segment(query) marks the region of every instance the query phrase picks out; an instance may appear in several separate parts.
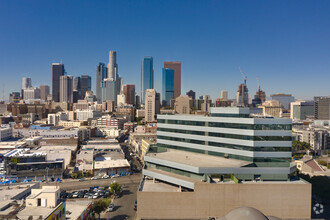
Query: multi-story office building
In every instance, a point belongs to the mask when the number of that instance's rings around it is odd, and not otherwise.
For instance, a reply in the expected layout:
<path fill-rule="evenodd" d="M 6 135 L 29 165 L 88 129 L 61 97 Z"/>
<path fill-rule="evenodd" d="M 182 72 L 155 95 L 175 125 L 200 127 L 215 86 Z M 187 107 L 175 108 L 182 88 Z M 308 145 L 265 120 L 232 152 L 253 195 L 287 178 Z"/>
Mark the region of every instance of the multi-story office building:
<path fill-rule="evenodd" d="M 249 104 L 249 100 L 248 89 L 246 85 L 247 84 L 240 84 L 238 87 L 236 98 L 237 105 L 239 106 L 243 106 L 243 107 L 248 105 Z"/>
<path fill-rule="evenodd" d="M 207 175 L 216 174 L 233 174 L 238 180 L 253 180 L 257 178 L 263 180 L 287 180 L 291 170 L 290 163 L 291 159 L 292 123 L 290 119 L 254 117 L 251 113 L 261 113 L 260 109 L 238 108 L 211 108 L 210 116 L 158 115 L 157 122 L 157 146 L 158 150 L 168 151 L 175 150 L 179 153 L 185 154 L 194 153 L 200 155 L 201 160 L 206 159 L 211 155 L 220 159 L 224 158 L 233 163 L 225 169 L 223 168 L 217 168 L 201 169 L 193 171 L 182 166 L 172 167 L 172 163 L 164 161 L 158 164 L 157 156 L 146 157 L 147 167 L 154 167 L 153 165 L 171 167 L 174 169 L 180 169 L 189 176 L 202 179 Z M 163 180 L 168 181 L 165 177 Z"/>
<path fill-rule="evenodd" d="M 118 78 L 118 65 L 116 61 L 117 57 L 116 55 L 117 55 L 116 51 L 110 51 L 109 54 L 108 72 L 108 76 L 106 77 L 111 78 L 115 80 Z"/>
<path fill-rule="evenodd" d="M 269 100 L 265 102 L 264 102 L 261 106 L 257 107 L 263 109 L 263 115 L 265 116 L 282 117 L 282 115 L 283 111 L 282 106 L 278 100 Z"/>
<path fill-rule="evenodd" d="M 141 103 L 144 103 L 145 101 L 144 97 L 147 89 L 154 89 L 154 78 L 153 61 L 153 57 L 144 57 L 142 61 L 141 76 Z"/>
<path fill-rule="evenodd" d="M 9 102 L 12 103 L 18 103 L 20 99 L 20 92 L 12 92 L 11 94 L 10 92 L 9 98 Z"/>
<path fill-rule="evenodd" d="M 126 102 L 127 104 L 134 105 L 135 103 L 135 85 L 131 84 L 133 85 L 124 85 L 123 88 L 123 92 L 125 96 Z"/>
<path fill-rule="evenodd" d="M 91 91 L 91 77 L 87 75 L 82 75 L 81 78 L 81 99 L 84 99 L 87 91 Z"/>
<path fill-rule="evenodd" d="M 315 119 L 324 120 L 330 120 L 330 96 L 327 97 L 325 96 L 321 97 L 314 97 L 315 106 L 314 109 L 315 115 Z"/>
<path fill-rule="evenodd" d="M 102 103 L 102 81 L 107 78 L 108 78 L 107 73 L 107 68 L 106 68 L 104 63 L 100 63 L 97 65 L 96 74 L 96 96 L 97 102 L 98 104 Z"/>
<path fill-rule="evenodd" d="M 22 80 L 22 90 L 27 89 L 31 87 L 32 87 L 32 82 L 31 78 L 27 77 L 23 77 Z"/>
<path fill-rule="evenodd" d="M 60 102 L 65 102 L 72 103 L 73 101 L 73 77 L 68 75 L 65 75 L 60 77 Z"/>
<path fill-rule="evenodd" d="M 12 136 L 12 128 L 8 127 L 9 128 L 1 128 L 0 126 L 0 141 L 2 141 L 10 139 Z"/>
<path fill-rule="evenodd" d="M 145 121 L 148 122 L 152 122 L 156 121 L 156 114 L 159 114 L 160 110 L 160 94 L 155 91 L 157 90 L 152 89 L 148 89 L 146 90 L 145 99 Z"/>
<path fill-rule="evenodd" d="M 35 99 L 40 99 L 40 90 L 39 88 L 35 88 L 31 87 L 23 90 L 24 96 L 23 94 L 24 100 Z"/>
<path fill-rule="evenodd" d="M 290 118 L 294 120 L 305 120 L 308 116 L 310 117 L 314 117 L 314 102 L 310 101 L 308 102 L 300 100 L 301 101 L 292 102 L 290 105 Z"/>
<path fill-rule="evenodd" d="M 290 109 L 290 103 L 295 101 L 295 98 L 290 94 L 286 94 L 278 93 L 276 94 L 272 94 L 270 95 L 273 101 L 274 100 L 278 100 L 283 107 L 283 109 L 288 110 Z"/>
<path fill-rule="evenodd" d="M 116 84 L 116 81 L 110 78 L 106 78 L 102 83 L 102 102 L 105 101 L 114 101 L 116 106 L 117 103 Z"/>
<path fill-rule="evenodd" d="M 174 70 L 167 68 L 163 68 L 162 71 L 162 106 L 169 106 L 170 104 L 171 99 L 175 98 L 174 97 Z"/>
<path fill-rule="evenodd" d="M 181 62 L 164 62 L 164 68 L 169 68 L 173 70 L 174 70 L 174 98 L 176 98 L 181 95 Z"/>
<path fill-rule="evenodd" d="M 310 218 L 311 185 L 301 181 L 290 181 L 290 175 L 297 170 L 295 165 L 291 165 L 291 151 L 292 125 L 291 119 L 271 118 L 261 117 L 259 109 L 239 108 L 211 108 L 209 116 L 183 115 L 157 115 L 157 144 L 149 147 L 148 153 L 144 156 L 145 166 L 143 170 L 143 175 L 151 177 L 152 181 L 147 178 L 142 179 L 138 194 L 138 209 L 137 213 L 138 219 L 154 219 L 158 217 L 164 219 L 206 219 L 210 217 L 221 218 L 231 209 L 242 206 L 247 206 L 261 209 L 269 215 L 276 216 L 284 219 L 291 218 Z M 297 193 L 302 197 L 294 198 Z"/>
<path fill-rule="evenodd" d="M 187 95 L 193 99 L 193 101 L 196 97 L 196 93 L 192 90 L 189 91 L 185 94 Z"/>
<path fill-rule="evenodd" d="M 53 63 L 52 66 L 52 97 L 53 101 L 58 102 L 60 101 L 60 76 L 63 76 L 65 72 L 64 65 L 65 64 L 59 63 Z"/>
<path fill-rule="evenodd" d="M 40 98 L 43 100 L 47 100 L 47 96 L 49 95 L 50 91 L 50 89 L 48 85 L 41 85 L 40 88 Z"/>
<path fill-rule="evenodd" d="M 81 91 L 81 77 L 78 76 L 74 78 L 73 85 L 73 90 L 76 91 Z"/>
<path fill-rule="evenodd" d="M 228 91 L 226 90 L 222 90 L 221 92 L 221 96 L 220 97 L 221 101 L 227 101 L 228 99 Z"/>

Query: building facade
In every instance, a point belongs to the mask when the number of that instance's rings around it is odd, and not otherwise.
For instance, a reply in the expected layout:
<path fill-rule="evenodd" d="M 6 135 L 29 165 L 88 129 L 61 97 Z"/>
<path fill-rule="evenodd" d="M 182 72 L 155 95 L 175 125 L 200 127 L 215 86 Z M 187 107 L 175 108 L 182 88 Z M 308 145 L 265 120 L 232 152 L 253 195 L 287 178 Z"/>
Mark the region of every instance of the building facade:
<path fill-rule="evenodd" d="M 274 100 L 278 100 L 283 107 L 283 109 L 288 110 L 290 109 L 290 103 L 295 101 L 295 98 L 290 94 L 276 93 L 278 94 L 272 94 L 270 95 L 273 101 Z"/>
<path fill-rule="evenodd" d="M 163 68 L 162 71 L 162 106 L 169 106 L 170 104 L 171 99 L 175 98 L 174 97 L 174 70 L 167 68 Z"/>
<path fill-rule="evenodd" d="M 181 62 L 175 61 L 177 62 L 164 62 L 164 68 L 169 68 L 173 70 L 174 70 L 174 98 L 176 98 L 181 95 Z"/>
<path fill-rule="evenodd" d="M 50 89 L 48 85 L 41 85 L 40 88 L 40 98 L 43 100 L 47 100 L 47 97 L 50 93 Z"/>
<path fill-rule="evenodd" d="M 330 96 L 326 97 L 325 96 L 323 97 L 314 97 L 315 106 L 314 109 L 315 115 L 315 119 L 324 120 L 330 120 Z"/>
<path fill-rule="evenodd" d="M 100 63 L 97 65 L 96 74 L 96 95 L 97 103 L 102 103 L 102 81 L 108 77 L 107 74 L 107 68 L 106 68 L 104 63 Z"/>
<path fill-rule="evenodd" d="M 125 96 L 126 102 L 127 104 L 134 105 L 135 103 L 135 85 L 131 84 L 132 85 L 124 85 L 123 88 L 123 92 Z"/>
<path fill-rule="evenodd" d="M 153 57 L 144 57 L 142 61 L 141 76 L 141 103 L 144 103 L 145 99 L 144 100 L 145 94 L 147 89 L 154 89 L 154 78 L 153 61 Z"/>
<path fill-rule="evenodd" d="M 63 75 L 65 76 L 60 76 L 60 102 L 64 102 L 71 103 L 73 102 L 73 77 L 68 75 Z"/>
<path fill-rule="evenodd" d="M 159 114 L 160 110 L 160 97 L 159 93 L 155 92 L 157 91 L 153 89 L 148 89 L 146 90 L 145 99 L 145 121 L 148 122 L 152 122 L 156 121 L 156 114 Z"/>
<path fill-rule="evenodd" d="M 65 64 L 59 63 L 53 63 L 52 66 L 52 97 L 53 101 L 58 102 L 60 101 L 60 76 L 63 76 L 65 72 L 64 65 Z"/>
<path fill-rule="evenodd" d="M 87 75 L 82 75 L 81 78 L 81 99 L 84 99 L 87 91 L 91 91 L 91 77 Z"/>

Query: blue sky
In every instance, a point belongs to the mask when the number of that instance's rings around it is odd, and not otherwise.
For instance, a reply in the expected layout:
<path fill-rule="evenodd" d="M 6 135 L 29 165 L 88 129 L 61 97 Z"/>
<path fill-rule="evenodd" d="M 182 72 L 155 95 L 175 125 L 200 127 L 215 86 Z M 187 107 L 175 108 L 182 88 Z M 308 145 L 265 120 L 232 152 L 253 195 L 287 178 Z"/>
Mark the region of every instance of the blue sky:
<path fill-rule="evenodd" d="M 155 89 L 161 92 L 161 69 L 164 61 L 182 61 L 182 94 L 192 89 L 199 95 L 210 94 L 213 99 L 218 98 L 221 90 L 228 90 L 230 98 L 235 96 L 238 86 L 243 80 L 238 68 L 239 65 L 247 77 L 247 83 L 250 95 L 254 95 L 257 89 L 256 77 L 260 79 L 262 89 L 266 91 L 267 96 L 274 93 L 291 93 L 297 98 L 309 99 L 319 95 L 330 95 L 330 1 L 176 1 L 169 0 L 131 1 L 73 1 L 0 0 L 0 89 L 2 99 L 2 89 L 5 84 L 6 100 L 10 91 L 19 91 L 21 87 L 21 77 L 32 77 L 33 87 L 45 84 L 51 85 L 51 63 L 63 61 L 68 74 L 76 76 L 83 74 L 92 75 L 93 90 L 95 86 L 95 73 L 98 62 L 108 63 L 108 50 L 116 50 L 119 73 L 124 79 L 124 83 L 135 84 L 140 95 L 140 81 L 141 61 L 144 56 L 154 56 Z"/>

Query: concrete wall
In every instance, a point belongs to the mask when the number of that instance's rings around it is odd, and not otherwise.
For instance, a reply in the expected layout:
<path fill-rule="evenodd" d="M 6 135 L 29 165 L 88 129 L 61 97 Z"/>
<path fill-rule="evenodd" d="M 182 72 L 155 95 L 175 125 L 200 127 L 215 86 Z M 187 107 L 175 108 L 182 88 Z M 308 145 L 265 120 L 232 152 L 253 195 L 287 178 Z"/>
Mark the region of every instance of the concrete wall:
<path fill-rule="evenodd" d="M 245 206 L 253 207 L 261 211 L 267 216 L 275 216 L 280 218 L 293 219 L 303 218 L 311 218 L 311 184 L 297 183 L 298 184 L 288 183 L 268 183 L 234 184 L 218 184 L 196 183 L 194 192 L 138 192 L 137 196 L 138 200 L 138 219 L 198 219 L 211 217 L 222 217 L 235 208 Z"/>

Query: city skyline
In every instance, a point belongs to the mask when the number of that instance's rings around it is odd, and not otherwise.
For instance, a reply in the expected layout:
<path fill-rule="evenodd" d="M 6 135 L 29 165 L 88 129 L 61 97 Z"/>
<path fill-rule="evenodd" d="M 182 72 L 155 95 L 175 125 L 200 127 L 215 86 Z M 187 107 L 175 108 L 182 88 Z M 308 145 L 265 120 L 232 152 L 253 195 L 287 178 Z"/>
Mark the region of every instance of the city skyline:
<path fill-rule="evenodd" d="M 220 98 L 220 90 L 227 90 L 230 100 L 235 97 L 237 86 L 243 82 L 238 67 L 239 65 L 247 76 L 247 84 L 251 98 L 258 88 L 256 78 L 260 79 L 261 88 L 268 95 L 278 93 L 290 93 L 298 99 L 311 100 L 313 96 L 321 96 L 330 94 L 330 88 L 326 85 L 330 79 L 328 58 L 329 44 L 327 40 L 330 35 L 328 28 L 330 3 L 323 1 L 313 3 L 305 1 L 280 3 L 276 2 L 261 2 L 257 4 L 241 2 L 208 2 L 204 4 L 197 1 L 189 1 L 174 2 L 170 1 L 150 2 L 124 2 L 102 1 L 97 5 L 87 2 L 78 6 L 79 10 L 75 9 L 76 3 L 60 1 L 55 5 L 49 3 L 36 1 L 28 5 L 7 1 L 0 10 L 4 33 L 0 38 L 0 44 L 2 51 L 0 62 L 0 75 L 8 77 L 8 82 L 0 84 L 1 93 L 5 84 L 5 98 L 8 99 L 9 92 L 20 91 L 20 83 L 16 82 L 16 78 L 31 77 L 34 86 L 45 85 L 51 86 L 51 63 L 63 62 L 68 75 L 90 75 L 92 79 L 92 89 L 95 94 L 95 68 L 99 62 L 108 63 L 108 51 L 113 50 L 118 52 L 117 62 L 120 67 L 120 74 L 126 84 L 135 84 L 137 94 L 141 92 L 140 83 L 141 60 L 145 55 L 154 57 L 155 85 L 156 91 L 161 91 L 161 73 L 164 61 L 182 61 L 181 94 L 193 89 L 198 95 L 211 95 L 211 99 Z M 181 17 L 173 16 L 163 17 L 157 15 L 174 3 L 177 8 L 169 14 L 174 15 L 185 8 Z M 115 27 L 110 31 L 105 29 L 111 19 L 116 19 Z M 136 11 L 136 7 L 142 10 L 150 10 L 150 15 L 146 16 Z M 54 31 L 63 32 L 65 37 L 53 38 Z M 113 8 L 114 14 L 108 18 L 106 13 L 108 8 Z M 58 8 L 62 8 L 61 17 L 53 16 Z M 77 27 L 79 20 L 71 18 L 87 15 Z M 170 24 L 172 28 L 170 32 L 163 32 Z M 113 29 L 118 29 L 118 35 L 112 36 Z M 49 30 L 40 35 L 38 29 Z M 27 32 L 24 36 L 17 34 L 19 32 Z M 87 14 L 96 15 L 92 20 Z M 14 13 L 23 15 L 18 17 L 13 17 Z M 37 10 L 41 13 L 32 13 Z"/>

